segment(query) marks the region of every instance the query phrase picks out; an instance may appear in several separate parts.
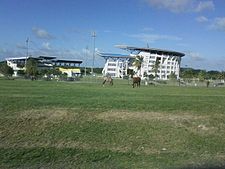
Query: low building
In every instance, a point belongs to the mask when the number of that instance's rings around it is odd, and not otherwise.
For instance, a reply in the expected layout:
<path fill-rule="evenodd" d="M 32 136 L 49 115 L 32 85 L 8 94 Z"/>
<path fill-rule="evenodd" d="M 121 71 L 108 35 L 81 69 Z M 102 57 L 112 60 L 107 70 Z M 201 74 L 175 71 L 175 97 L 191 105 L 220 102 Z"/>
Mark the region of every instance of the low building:
<path fill-rule="evenodd" d="M 59 71 L 63 73 L 63 74 L 66 73 L 67 75 L 67 77 L 79 77 L 81 74 L 81 72 L 79 68 L 59 68 Z"/>
<path fill-rule="evenodd" d="M 11 67 L 14 71 L 14 75 L 12 76 L 18 76 L 18 72 L 21 71 L 25 71 L 25 66 L 28 59 L 32 58 L 36 60 L 37 60 L 38 65 L 38 69 L 51 69 L 55 67 L 62 68 L 63 68 L 65 72 L 65 69 L 75 69 L 76 67 L 76 72 L 81 72 L 80 71 L 80 65 L 82 62 L 81 60 L 77 60 L 61 59 L 56 59 L 56 57 L 46 56 L 41 56 L 37 57 L 20 57 L 6 58 L 7 65 Z M 72 74 L 74 73 L 70 73 L 68 75 L 76 75 L 79 73 Z M 79 71 L 78 70 L 79 68 Z"/>

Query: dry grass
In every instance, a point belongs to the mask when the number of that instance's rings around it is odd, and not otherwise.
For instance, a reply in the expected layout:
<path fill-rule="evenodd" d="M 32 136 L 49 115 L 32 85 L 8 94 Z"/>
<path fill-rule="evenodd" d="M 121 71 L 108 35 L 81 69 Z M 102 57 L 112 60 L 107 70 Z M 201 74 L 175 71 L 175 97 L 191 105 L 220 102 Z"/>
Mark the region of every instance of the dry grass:
<path fill-rule="evenodd" d="M 176 113 L 176 114 L 157 112 L 136 112 L 120 111 L 122 112 L 114 111 L 109 111 L 111 112 L 106 112 L 96 115 L 96 118 L 102 120 L 110 122 L 111 121 L 134 121 L 142 123 L 142 122 L 149 121 L 165 123 L 178 127 L 182 127 L 191 132 L 198 134 L 216 134 L 216 131 L 219 130 L 218 126 L 214 126 L 214 125 L 210 123 L 210 118 L 212 117 L 208 115 L 202 116 L 204 115 L 195 115 L 192 113 Z M 220 117 L 225 119 L 225 115 L 222 116 L 224 117 Z"/>
<path fill-rule="evenodd" d="M 193 115 L 189 113 L 171 114 L 166 113 L 154 112 L 137 112 L 119 111 L 111 111 L 109 112 L 105 112 L 98 115 L 97 116 L 98 119 L 107 120 L 107 121 L 116 120 L 135 120 L 142 121 L 149 120 L 170 121 L 178 121 L 191 120 L 195 120 L 209 118 L 206 116 Z"/>
<path fill-rule="evenodd" d="M 20 114 L 19 118 L 24 119 L 30 119 L 37 120 L 48 121 L 48 122 L 64 120 L 69 121 L 75 118 L 76 118 L 77 113 L 74 112 L 68 109 L 62 108 L 48 108 L 46 109 L 32 109 L 24 111 L 19 113 Z"/>

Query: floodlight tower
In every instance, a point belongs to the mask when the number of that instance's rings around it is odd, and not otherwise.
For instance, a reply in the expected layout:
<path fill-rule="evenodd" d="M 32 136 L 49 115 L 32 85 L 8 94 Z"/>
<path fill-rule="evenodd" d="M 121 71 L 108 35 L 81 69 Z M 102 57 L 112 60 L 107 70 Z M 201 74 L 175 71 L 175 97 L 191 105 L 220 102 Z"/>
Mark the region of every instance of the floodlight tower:
<path fill-rule="evenodd" d="M 85 60 L 85 77 L 86 75 L 87 63 L 88 51 L 88 46 L 86 46 L 85 55 L 86 59 Z"/>
<path fill-rule="evenodd" d="M 26 50 L 27 48 L 26 55 L 28 58 L 29 54 L 29 36 L 26 40 Z"/>
<path fill-rule="evenodd" d="M 26 42 L 26 49 L 27 49 L 26 53 L 25 66 L 25 70 L 26 68 L 27 61 L 29 54 L 29 37 L 27 37 Z"/>
<path fill-rule="evenodd" d="M 93 44 L 93 55 L 92 66 L 92 70 L 91 71 L 93 75 L 94 73 L 93 71 L 95 59 L 95 44 L 96 32 L 94 32 L 96 31 L 92 32 Z"/>

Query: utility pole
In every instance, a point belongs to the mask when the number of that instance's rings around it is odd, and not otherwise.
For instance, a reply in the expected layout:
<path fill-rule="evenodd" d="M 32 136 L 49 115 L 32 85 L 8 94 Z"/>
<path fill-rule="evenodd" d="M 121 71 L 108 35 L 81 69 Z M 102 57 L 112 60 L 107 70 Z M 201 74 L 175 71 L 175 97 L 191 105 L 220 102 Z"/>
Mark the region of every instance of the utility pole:
<path fill-rule="evenodd" d="M 95 60 L 95 44 L 96 32 L 94 32 L 96 31 L 92 32 L 93 44 L 93 55 L 92 68 L 91 73 L 92 71 L 92 75 L 94 75 L 94 71 L 93 71 Z"/>
<path fill-rule="evenodd" d="M 85 75 L 86 77 L 86 73 L 87 61 L 86 63 L 88 56 L 87 58 L 88 52 L 88 46 L 86 46 L 85 55 L 86 59 L 85 60 Z"/>
<path fill-rule="evenodd" d="M 29 36 L 26 40 L 26 46 L 27 50 L 26 57 L 30 56 L 29 55 Z"/>
<path fill-rule="evenodd" d="M 26 49 L 27 49 L 26 53 L 25 66 L 25 70 L 26 68 L 27 60 L 29 56 L 29 37 L 27 37 L 26 42 Z"/>

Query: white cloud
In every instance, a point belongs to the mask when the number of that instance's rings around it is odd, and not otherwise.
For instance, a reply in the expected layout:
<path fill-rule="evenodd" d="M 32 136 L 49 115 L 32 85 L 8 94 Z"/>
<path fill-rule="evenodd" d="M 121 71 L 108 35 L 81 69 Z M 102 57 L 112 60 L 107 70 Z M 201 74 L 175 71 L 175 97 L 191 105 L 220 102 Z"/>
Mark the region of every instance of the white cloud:
<path fill-rule="evenodd" d="M 146 32 L 150 32 L 154 30 L 153 28 L 149 27 L 145 27 L 140 31 Z"/>
<path fill-rule="evenodd" d="M 225 32 L 225 17 L 220 17 L 222 18 L 215 18 L 213 22 L 210 26 L 211 29 L 223 31 Z"/>
<path fill-rule="evenodd" d="M 192 2 L 192 0 L 146 0 L 146 2 L 148 2 L 150 6 L 153 6 L 159 8 L 167 9 L 172 12 L 177 12 L 175 13 L 179 12 L 186 11 L 190 6 Z"/>
<path fill-rule="evenodd" d="M 0 48 L 0 54 L 4 54 L 6 51 L 6 49 L 2 48 Z"/>
<path fill-rule="evenodd" d="M 16 44 L 16 47 L 20 49 L 27 49 L 27 46 L 26 46 L 22 44 Z"/>
<path fill-rule="evenodd" d="M 207 10 L 214 10 L 215 8 L 213 1 L 200 1 L 195 10 L 197 11 L 195 12 L 199 12 Z"/>
<path fill-rule="evenodd" d="M 178 43 L 177 46 L 186 47 L 190 46 L 189 45 L 185 43 Z"/>
<path fill-rule="evenodd" d="M 107 33 L 111 33 L 113 31 L 109 30 L 105 30 L 102 32 Z"/>
<path fill-rule="evenodd" d="M 149 5 L 160 9 L 166 9 L 170 11 L 175 13 L 186 12 L 201 12 L 207 10 L 214 10 L 215 8 L 215 6 L 212 0 L 203 1 L 187 0 L 145 0 Z"/>
<path fill-rule="evenodd" d="M 51 50 L 50 43 L 49 42 L 46 42 L 42 43 L 42 45 L 43 49 L 50 50 Z"/>
<path fill-rule="evenodd" d="M 83 48 L 82 51 L 84 54 L 84 55 L 89 57 L 90 56 L 94 53 L 87 48 Z"/>
<path fill-rule="evenodd" d="M 44 39 L 45 39 L 49 40 L 54 38 L 54 36 L 49 33 L 45 30 L 40 28 L 34 27 L 33 26 L 32 30 L 34 34 L 37 38 Z"/>
<path fill-rule="evenodd" d="M 150 34 L 132 34 L 134 35 L 129 35 L 129 37 L 135 38 L 146 43 L 146 42 L 149 43 L 154 43 L 155 41 L 162 40 L 168 40 L 179 41 L 183 39 L 181 38 L 176 36 L 166 35 Z"/>
<path fill-rule="evenodd" d="M 204 16 L 200 16 L 196 18 L 196 21 L 199 22 L 203 23 L 204 22 L 208 22 L 208 18 Z"/>
<path fill-rule="evenodd" d="M 9 48 L 11 49 L 4 48 L 0 48 L 0 60 L 5 60 L 5 58 L 10 57 L 19 57 L 27 55 L 26 54 L 25 52 L 19 51 L 17 49 Z"/>
<path fill-rule="evenodd" d="M 199 54 L 201 53 L 195 52 L 186 52 L 187 57 L 188 57 L 193 61 L 203 61 L 206 59 L 204 58 Z"/>

